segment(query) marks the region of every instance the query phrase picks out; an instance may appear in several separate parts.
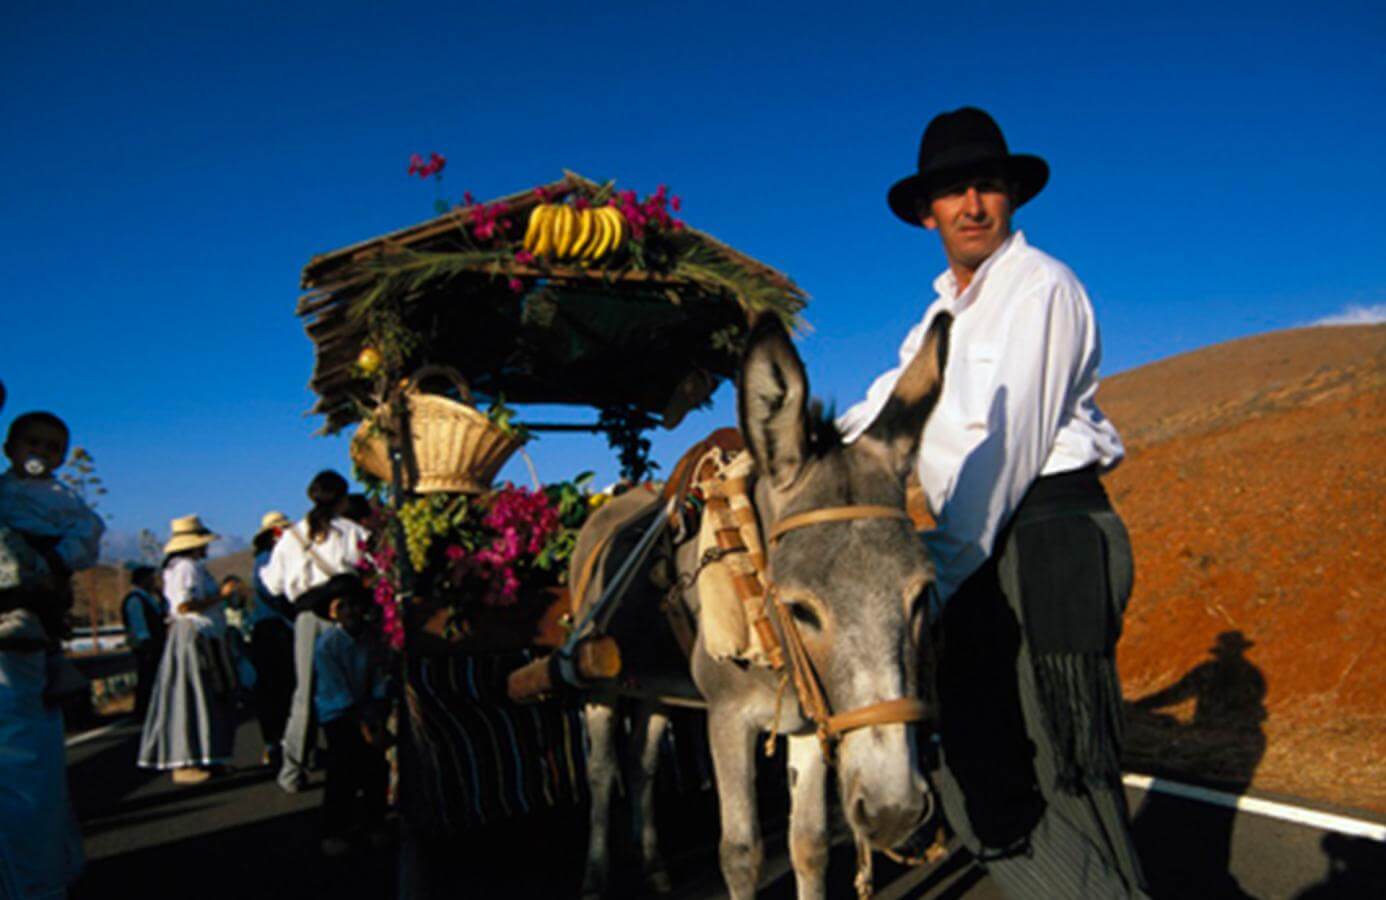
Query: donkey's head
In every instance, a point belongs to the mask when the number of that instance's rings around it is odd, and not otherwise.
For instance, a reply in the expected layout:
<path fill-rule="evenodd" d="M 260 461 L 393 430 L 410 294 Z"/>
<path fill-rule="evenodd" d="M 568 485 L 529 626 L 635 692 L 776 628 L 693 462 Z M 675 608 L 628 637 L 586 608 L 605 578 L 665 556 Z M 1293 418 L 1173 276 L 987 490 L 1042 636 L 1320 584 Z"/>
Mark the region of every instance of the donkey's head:
<path fill-rule="evenodd" d="M 919 537 L 905 518 L 876 517 L 822 522 L 785 532 L 768 550 L 771 577 L 816 670 L 833 715 L 920 695 L 920 643 L 927 621 L 926 590 L 934 574 Z M 809 386 L 800 358 L 782 326 L 764 316 L 749 338 L 738 393 L 740 428 L 757 463 L 756 504 L 764 534 L 788 517 L 817 510 L 855 506 L 905 507 L 905 484 L 925 424 L 941 389 L 950 318 L 942 314 L 934 323 L 919 354 L 900 377 L 896 389 L 870 429 L 852 445 L 844 445 L 833 423 L 809 407 Z M 856 833 L 878 847 L 894 847 L 909 836 L 931 805 L 907 724 L 875 724 L 850 731 L 842 738 L 837 755 L 843 808 Z"/>

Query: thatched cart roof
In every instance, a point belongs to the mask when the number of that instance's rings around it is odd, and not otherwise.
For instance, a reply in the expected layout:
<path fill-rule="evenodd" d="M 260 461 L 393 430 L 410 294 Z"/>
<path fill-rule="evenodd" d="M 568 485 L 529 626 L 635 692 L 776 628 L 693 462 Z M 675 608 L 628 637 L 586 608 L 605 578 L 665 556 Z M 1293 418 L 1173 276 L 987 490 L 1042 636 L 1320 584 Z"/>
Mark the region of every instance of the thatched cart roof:
<path fill-rule="evenodd" d="M 319 398 L 312 412 L 326 416 L 325 431 L 335 431 L 359 419 L 368 388 L 355 364 L 362 347 L 382 343 L 387 367 L 397 377 L 427 362 L 454 366 L 482 397 L 503 396 L 507 403 L 579 404 L 603 408 L 634 408 L 673 425 L 687 410 L 706 401 L 721 380 L 732 375 L 749 322 L 761 313 L 773 313 L 795 326 L 807 297 L 787 276 L 693 228 L 664 233 L 659 260 L 643 267 L 633 253 L 597 269 L 537 260 L 517 263 L 514 252 L 528 215 L 539 203 L 574 195 L 602 204 L 612 189 L 568 172 L 562 180 L 479 206 L 501 208 L 512 227 L 506 239 L 478 243 L 468 229 L 475 207 L 459 207 L 426 222 L 312 258 L 304 270 L 298 312 L 316 349 L 311 386 Z"/>

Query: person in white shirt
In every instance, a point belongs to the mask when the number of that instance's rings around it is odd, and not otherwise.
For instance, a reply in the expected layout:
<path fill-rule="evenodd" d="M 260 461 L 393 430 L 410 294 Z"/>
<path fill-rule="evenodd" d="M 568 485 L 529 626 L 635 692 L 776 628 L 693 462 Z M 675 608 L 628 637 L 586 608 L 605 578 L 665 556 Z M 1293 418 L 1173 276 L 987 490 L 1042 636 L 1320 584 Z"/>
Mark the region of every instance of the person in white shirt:
<path fill-rule="evenodd" d="M 322 584 L 333 576 L 355 570 L 369 533 L 360 525 L 344 517 L 349 487 L 344 477 L 332 470 L 323 470 L 312 479 L 307 492 L 313 506 L 304 520 L 285 530 L 274 547 L 268 563 L 257 572 L 266 590 L 295 604 L 312 588 Z M 314 651 L 318 637 L 331 623 L 308 608 L 298 610 L 294 625 L 294 651 L 295 687 L 282 743 L 283 758 L 278 777 L 280 787 L 291 794 L 302 790 L 306 785 L 308 750 L 317 744 L 312 705 L 313 693 Z"/>
<path fill-rule="evenodd" d="M 238 686 L 233 662 L 226 644 L 227 625 L 224 602 L 205 561 L 208 546 L 218 538 L 195 514 L 172 520 L 171 537 L 164 547 L 163 589 L 169 605 L 170 625 L 142 733 L 138 762 L 141 768 L 171 770 L 174 783 L 198 784 L 231 764 L 234 749 L 235 727 L 233 700 Z"/>
<path fill-rule="evenodd" d="M 949 268 L 933 282 L 937 296 L 900 348 L 899 367 L 882 374 L 838 422 L 846 440 L 855 440 L 872 424 L 939 314 L 952 319 L 942 393 L 922 435 L 916 470 L 937 526 L 924 537 L 935 566 L 940 655 L 936 671 L 942 753 L 936 780 L 949 821 L 1009 896 L 1044 898 L 1145 897 L 1147 888 L 1130 835 L 1120 776 L 1121 693 L 1115 670 L 1115 646 L 1133 575 L 1129 540 L 1097 477 L 1123 458 L 1121 438 L 1095 404 L 1101 350 L 1093 309 L 1083 286 L 1071 271 L 1011 229 L 1011 214 L 1047 183 L 1049 166 L 1036 156 L 1011 154 L 998 126 L 983 110 L 965 108 L 933 118 L 921 141 L 918 172 L 893 185 L 887 201 L 900 220 L 938 232 Z"/>

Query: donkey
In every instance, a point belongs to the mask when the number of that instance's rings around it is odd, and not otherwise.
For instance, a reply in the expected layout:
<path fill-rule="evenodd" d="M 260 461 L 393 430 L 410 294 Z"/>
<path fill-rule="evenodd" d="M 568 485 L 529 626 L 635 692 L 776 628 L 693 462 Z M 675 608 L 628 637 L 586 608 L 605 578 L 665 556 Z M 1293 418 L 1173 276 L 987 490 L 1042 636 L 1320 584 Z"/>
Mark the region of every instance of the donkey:
<path fill-rule="evenodd" d="M 794 624 L 831 711 L 842 713 L 920 696 L 920 660 L 933 569 L 918 537 L 905 517 L 878 517 L 822 520 L 788 531 L 766 548 L 772 586 Z M 800 513 L 849 507 L 905 507 L 905 484 L 924 425 L 938 398 L 947 351 L 948 317 L 940 315 L 873 426 L 855 443 L 845 446 L 832 422 L 810 407 L 808 382 L 802 362 L 784 328 L 769 316 L 761 318 L 749 337 L 738 384 L 738 424 L 757 467 L 753 500 L 762 535 Z M 789 736 L 790 852 L 799 898 L 824 898 L 829 847 L 827 805 L 828 754 L 811 720 L 777 672 L 709 657 L 698 635 L 688 664 L 692 680 L 705 702 L 721 820 L 720 865 L 733 900 L 754 897 L 763 860 L 763 843 L 756 809 L 755 760 L 761 733 L 774 730 Z M 884 850 L 902 845 L 934 807 L 908 724 L 899 721 L 858 726 L 835 743 L 835 762 L 843 811 L 859 843 Z M 583 897 L 598 897 L 605 886 L 609 800 L 617 766 L 613 744 L 614 714 L 610 696 L 592 695 L 585 709 L 590 739 L 588 773 L 592 796 L 590 845 Z M 638 763 L 628 783 L 648 887 L 669 890 L 652 822 L 652 778 L 659 736 L 668 723 L 647 703 L 637 716 Z M 609 532 L 652 509 L 651 501 L 631 493 L 598 511 L 581 534 L 573 562 L 575 573 Z M 669 549 L 687 607 L 698 616 L 696 541 Z M 589 603 L 602 590 L 598 578 L 582 600 Z M 623 603 L 648 603 L 651 598 L 628 596 Z M 786 627 L 772 617 L 783 644 Z"/>

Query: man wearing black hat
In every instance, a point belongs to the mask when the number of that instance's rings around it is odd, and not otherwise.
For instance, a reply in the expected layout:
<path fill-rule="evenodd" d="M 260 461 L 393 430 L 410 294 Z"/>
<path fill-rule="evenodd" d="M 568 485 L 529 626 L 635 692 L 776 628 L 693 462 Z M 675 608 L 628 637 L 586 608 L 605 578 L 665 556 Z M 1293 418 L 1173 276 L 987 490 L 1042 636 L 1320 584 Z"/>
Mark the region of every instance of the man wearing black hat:
<path fill-rule="evenodd" d="M 1129 540 L 1097 477 L 1117 464 L 1124 453 L 1118 433 L 1095 405 L 1100 347 L 1091 303 L 1074 273 L 1011 229 L 1011 213 L 1038 194 L 1048 180 L 1048 165 L 1036 156 L 1010 154 L 1000 129 L 985 111 L 967 107 L 932 119 L 921 142 L 917 172 L 890 188 L 888 206 L 906 224 L 938 231 L 949 268 L 933 282 L 937 297 L 900 347 L 900 367 L 884 373 L 838 423 L 849 441 L 870 427 L 940 311 L 953 316 L 942 394 L 921 439 L 917 470 L 938 527 L 924 536 L 936 569 L 939 648 L 937 675 L 942 764 L 935 777 L 949 821 L 1009 896 L 1043 898 L 1145 897 L 1145 882 L 1129 833 L 1120 769 L 1121 694 L 1115 668 L 1115 646 L 1133 576 Z"/>

